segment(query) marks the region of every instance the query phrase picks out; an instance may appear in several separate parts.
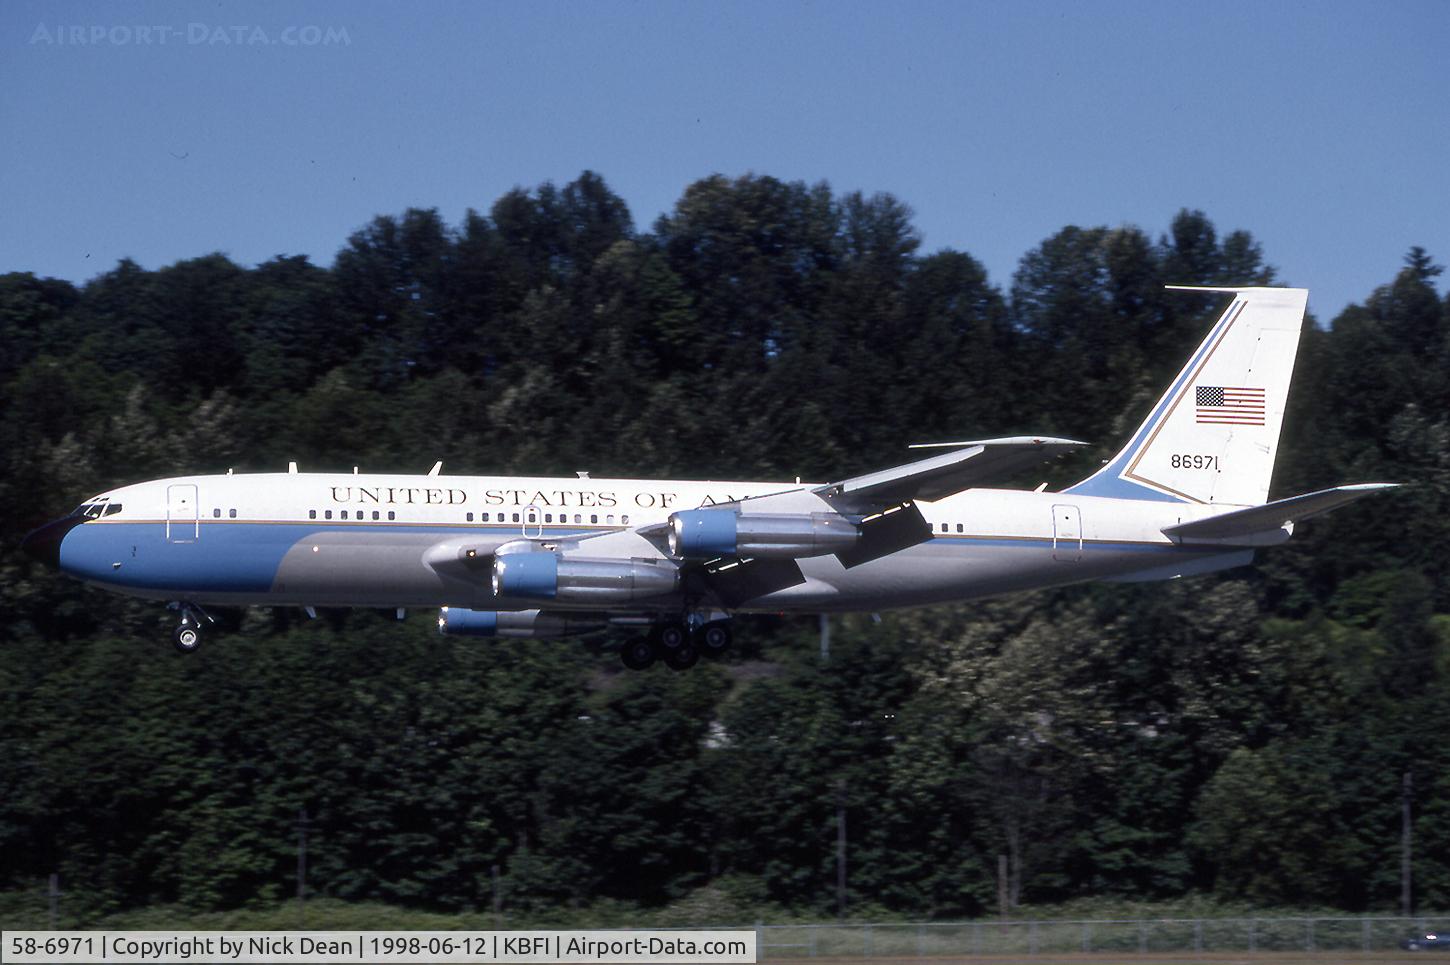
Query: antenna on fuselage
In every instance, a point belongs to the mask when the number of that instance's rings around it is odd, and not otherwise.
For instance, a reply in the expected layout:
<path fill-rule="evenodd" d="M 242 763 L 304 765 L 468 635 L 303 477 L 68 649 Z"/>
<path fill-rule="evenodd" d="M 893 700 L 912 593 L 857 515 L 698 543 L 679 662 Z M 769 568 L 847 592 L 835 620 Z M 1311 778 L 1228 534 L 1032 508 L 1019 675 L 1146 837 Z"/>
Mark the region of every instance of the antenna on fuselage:
<path fill-rule="evenodd" d="M 433 477 L 438 476 L 444 463 L 439 459 L 428 472 L 428 476 Z"/>
<path fill-rule="evenodd" d="M 298 465 L 296 461 L 291 461 L 288 465 L 288 474 L 298 474 Z"/>

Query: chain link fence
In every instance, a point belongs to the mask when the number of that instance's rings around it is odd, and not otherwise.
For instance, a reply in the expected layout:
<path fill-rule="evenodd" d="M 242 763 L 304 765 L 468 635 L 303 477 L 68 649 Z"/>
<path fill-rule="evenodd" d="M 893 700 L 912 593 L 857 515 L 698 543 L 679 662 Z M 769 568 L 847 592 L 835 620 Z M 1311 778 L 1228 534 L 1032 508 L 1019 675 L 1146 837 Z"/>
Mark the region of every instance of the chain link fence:
<path fill-rule="evenodd" d="M 943 956 L 1023 956 L 1092 953 L 1358 952 L 1365 953 L 1399 949 L 1405 939 L 1441 929 L 1450 934 L 1450 915 L 1407 918 L 1355 917 L 1047 920 L 789 925 L 757 925 L 759 961 L 805 958 L 929 958 Z"/>

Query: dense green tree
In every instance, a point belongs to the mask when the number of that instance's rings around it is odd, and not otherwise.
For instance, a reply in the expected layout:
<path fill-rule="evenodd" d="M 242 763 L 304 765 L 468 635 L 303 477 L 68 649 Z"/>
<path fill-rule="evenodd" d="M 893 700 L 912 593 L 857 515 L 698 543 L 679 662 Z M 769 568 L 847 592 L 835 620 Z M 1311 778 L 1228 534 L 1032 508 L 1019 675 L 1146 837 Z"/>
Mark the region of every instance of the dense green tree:
<path fill-rule="evenodd" d="M 378 216 L 346 240 L 330 268 L 283 255 L 249 269 L 214 253 L 148 272 L 128 259 L 82 286 L 20 273 L 0 276 L 0 607 L 0 889 L 30 890 L 55 871 L 81 916 L 158 901 L 221 909 L 290 895 L 300 814 L 308 815 L 311 887 L 322 894 L 447 909 L 545 910 L 605 900 L 656 906 L 711 883 L 811 915 L 835 910 L 837 819 L 847 821 L 847 906 L 940 917 L 993 911 L 1001 855 L 1015 904 L 1098 894 L 1159 898 L 1203 890 L 1259 901 L 1389 909 L 1397 901 L 1400 781 L 1413 773 L 1417 896 L 1422 908 L 1450 903 L 1450 570 L 1442 552 L 1450 508 L 1450 305 L 1431 254 L 1413 247 L 1395 277 L 1326 325 L 1305 329 L 1273 492 L 1283 496 L 1349 481 L 1400 481 L 1404 489 L 1306 525 L 1253 569 L 1180 583 L 1077 588 L 871 619 L 836 617 L 830 661 L 819 660 L 813 621 L 752 619 L 732 660 L 688 673 L 623 674 L 599 657 L 600 640 L 503 643 L 438 638 L 428 618 L 337 612 L 309 622 L 288 611 L 220 614 L 233 632 L 188 661 L 155 644 L 168 618 L 153 604 L 101 595 L 19 556 L 22 533 L 111 484 L 184 472 L 308 468 L 420 471 L 439 458 L 453 471 L 823 479 L 904 460 L 904 443 L 1048 431 L 1101 442 L 1096 451 L 1040 472 L 1054 484 L 1083 474 L 1138 422 L 1223 301 L 1161 286 L 1275 284 L 1275 273 L 1248 231 L 1220 232 L 1203 211 L 1180 210 L 1156 242 L 1137 227 L 1068 226 L 1025 254 L 1005 294 L 967 252 L 927 251 L 900 200 L 757 175 L 703 178 L 647 231 L 596 173 L 515 191 L 449 225 L 435 208 Z"/>

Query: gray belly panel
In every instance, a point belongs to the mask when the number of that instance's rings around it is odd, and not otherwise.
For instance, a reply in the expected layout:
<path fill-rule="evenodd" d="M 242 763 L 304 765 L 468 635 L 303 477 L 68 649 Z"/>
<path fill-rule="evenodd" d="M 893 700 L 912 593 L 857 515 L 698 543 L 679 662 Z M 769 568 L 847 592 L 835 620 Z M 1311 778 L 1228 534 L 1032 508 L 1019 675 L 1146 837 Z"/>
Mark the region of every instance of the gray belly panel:
<path fill-rule="evenodd" d="M 1080 560 L 1066 561 L 1054 558 L 1051 540 L 1002 540 L 936 539 L 850 569 L 831 556 L 800 561 L 806 582 L 750 600 L 739 608 L 746 611 L 770 611 L 786 609 L 847 610 L 900 608 L 972 599 L 1030 589 L 1083 582 L 1211 555 L 1220 550 L 1192 550 L 1148 544 L 1106 544 L 1087 547 Z"/>
<path fill-rule="evenodd" d="M 463 567 L 435 568 L 425 561 L 425 554 L 440 541 L 440 534 L 425 532 L 359 532 L 333 531 L 313 535 L 290 548 L 281 561 L 268 601 L 279 603 L 375 607 L 442 606 L 481 607 L 492 599 L 486 562 L 483 558 L 472 572 Z"/>

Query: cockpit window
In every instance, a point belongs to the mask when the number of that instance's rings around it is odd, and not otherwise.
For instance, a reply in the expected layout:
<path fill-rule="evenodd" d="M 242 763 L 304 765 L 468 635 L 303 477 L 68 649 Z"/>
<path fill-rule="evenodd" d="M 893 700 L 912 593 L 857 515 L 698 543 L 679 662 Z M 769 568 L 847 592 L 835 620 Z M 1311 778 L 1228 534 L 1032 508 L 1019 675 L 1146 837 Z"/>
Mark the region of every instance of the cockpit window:
<path fill-rule="evenodd" d="M 118 513 L 123 508 L 121 503 L 114 503 L 105 499 L 84 503 L 77 507 L 70 515 L 84 517 L 90 519 L 96 519 Z"/>

